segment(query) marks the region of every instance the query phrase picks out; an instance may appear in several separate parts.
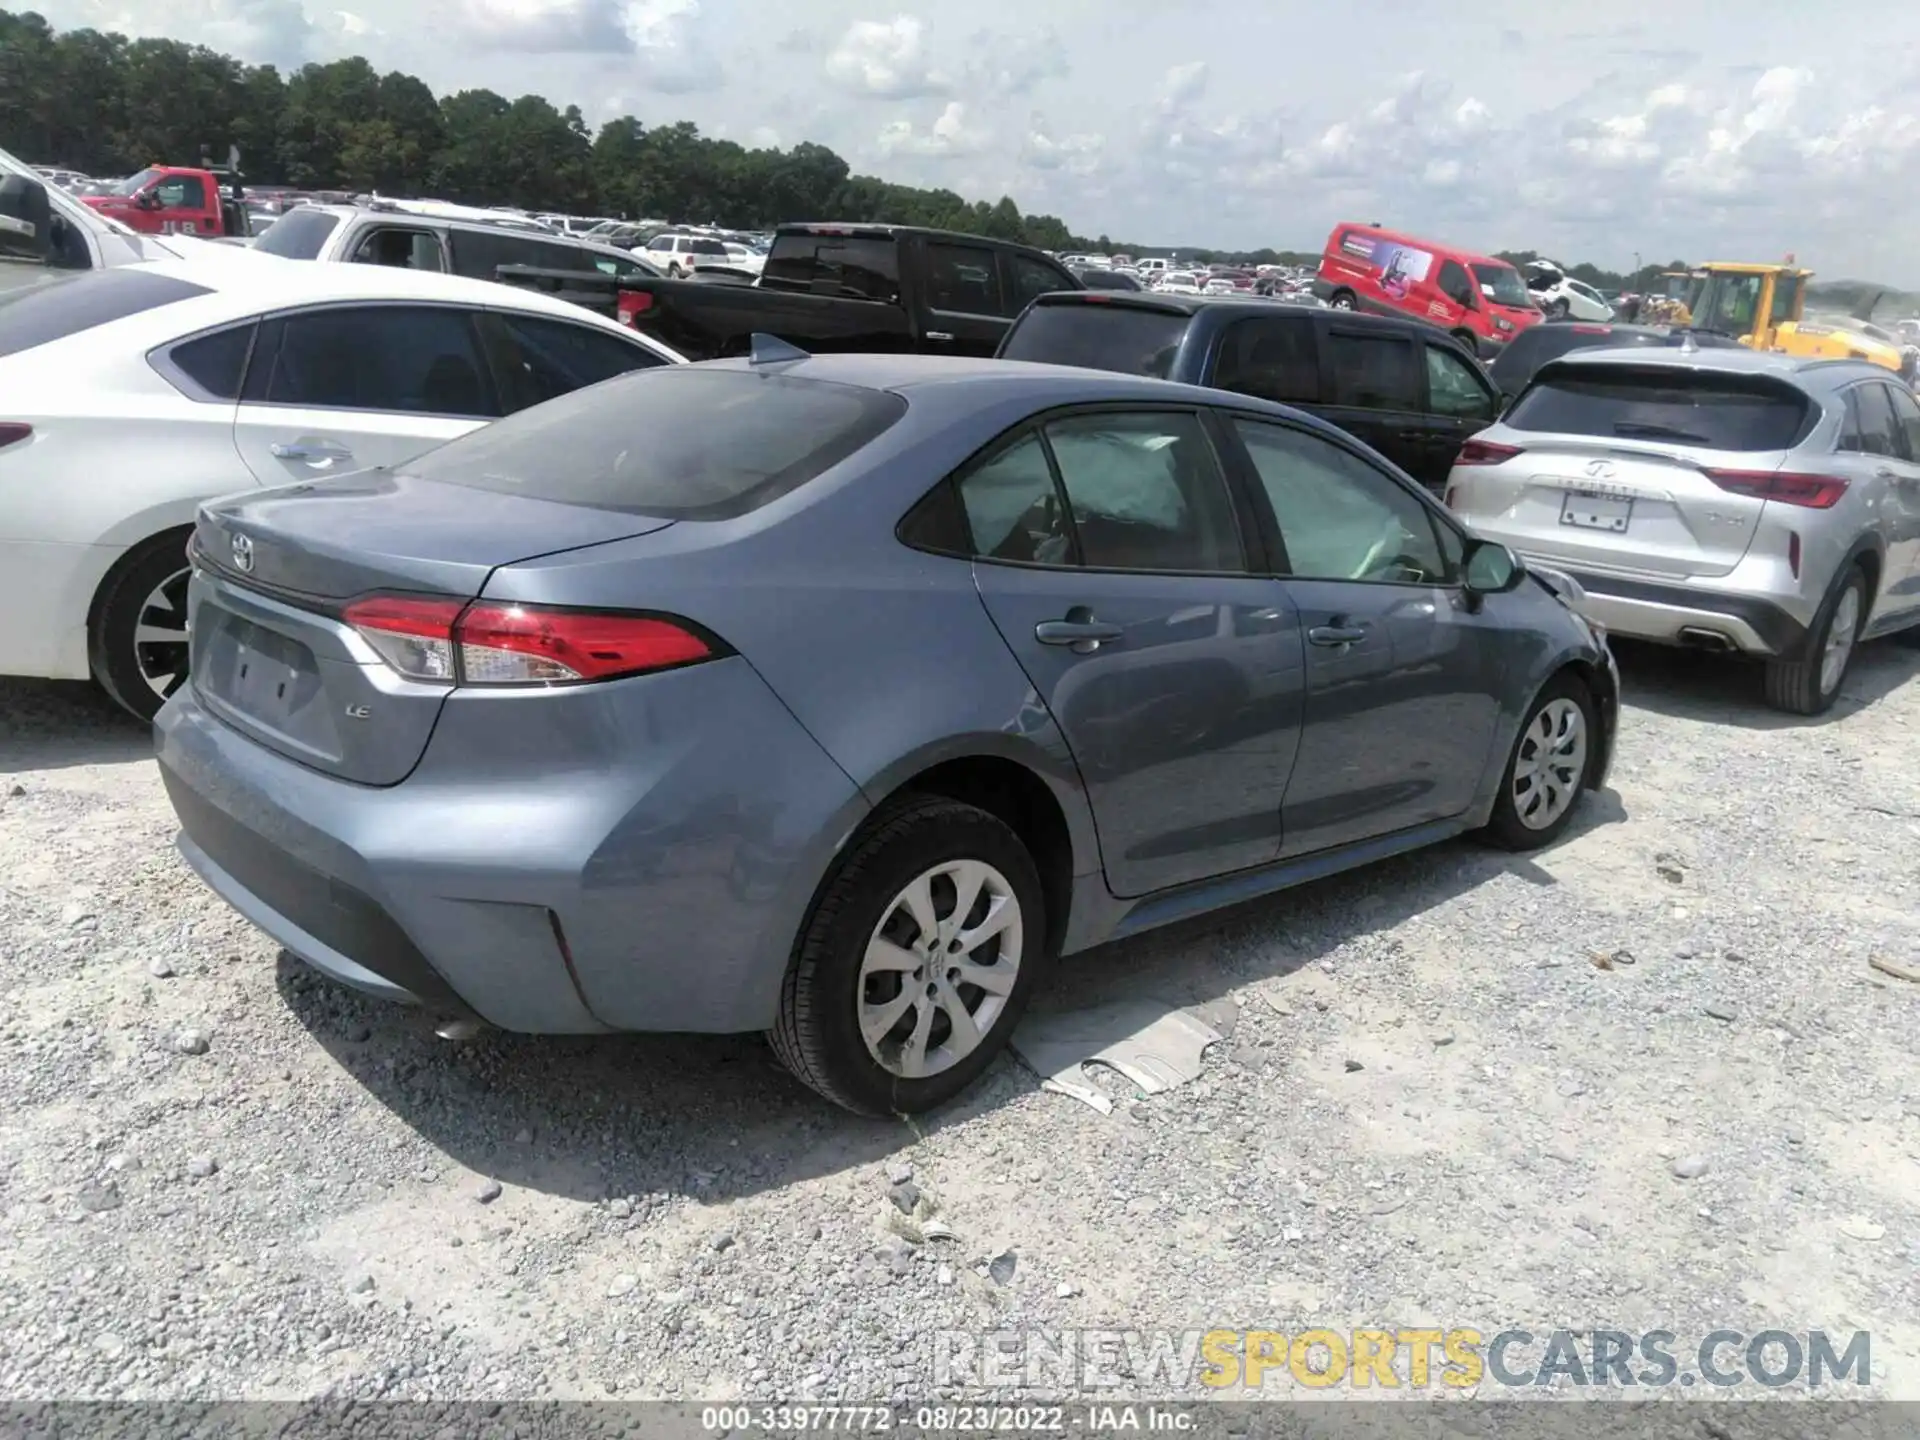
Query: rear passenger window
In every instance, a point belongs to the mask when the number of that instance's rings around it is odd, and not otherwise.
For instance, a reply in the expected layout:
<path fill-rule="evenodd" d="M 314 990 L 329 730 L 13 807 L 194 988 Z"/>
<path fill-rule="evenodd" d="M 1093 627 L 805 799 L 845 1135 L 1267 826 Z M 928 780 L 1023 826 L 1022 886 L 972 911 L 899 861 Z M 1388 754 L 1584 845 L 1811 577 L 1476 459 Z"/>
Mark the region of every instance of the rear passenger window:
<path fill-rule="evenodd" d="M 1490 421 L 1495 417 L 1496 406 L 1492 396 L 1473 369 L 1458 355 L 1438 345 L 1424 344 L 1430 407 L 1433 414 L 1466 419 Z"/>
<path fill-rule="evenodd" d="M 659 356 L 640 345 L 590 327 L 552 319 L 502 313 L 497 318 L 513 344 L 508 362 L 516 380 L 508 407 L 509 411 L 540 403 L 634 370 L 649 368 L 665 363 Z"/>
<path fill-rule="evenodd" d="M 1212 384 L 1219 389 L 1279 402 L 1313 402 L 1319 399 L 1319 380 L 1312 319 L 1304 317 L 1260 318 L 1237 321 L 1224 334 Z"/>
<path fill-rule="evenodd" d="M 386 227 L 371 231 L 357 246 L 352 258 L 355 262 L 435 272 L 445 272 L 447 264 L 439 236 L 434 231 Z"/>
<path fill-rule="evenodd" d="M 1229 491 L 1198 416 L 1188 413 L 1082 415 L 1054 421 L 1044 428 L 1069 504 L 1082 563 L 1090 568 L 1178 572 L 1242 572 L 1246 565 Z"/>
<path fill-rule="evenodd" d="M 1075 563 L 1070 529 L 1058 497 L 1045 451 L 1036 435 L 1029 433 L 965 475 L 958 486 L 974 552 L 982 558 L 1020 563 L 1068 565 Z"/>
<path fill-rule="evenodd" d="M 175 345 L 167 355 L 174 369 L 203 393 L 192 398 L 233 401 L 239 398 L 245 366 L 255 327 L 249 322 Z"/>
<path fill-rule="evenodd" d="M 1868 454 L 1892 457 L 1902 455 L 1904 450 L 1903 436 L 1899 434 L 1886 387 L 1875 382 L 1854 387 L 1850 393 L 1856 402 L 1859 421 L 1859 449 Z"/>
<path fill-rule="evenodd" d="M 980 315 L 999 315 L 1003 309 L 995 252 L 987 248 L 932 242 L 926 246 L 929 307 L 935 310 Z"/>
<path fill-rule="evenodd" d="M 1418 411 L 1420 388 L 1415 369 L 1416 359 L 1409 339 L 1399 335 L 1371 335 L 1331 329 L 1327 336 L 1333 387 L 1332 404 L 1383 411 Z"/>
<path fill-rule="evenodd" d="M 1900 430 L 1906 441 L 1906 448 L 1902 453 L 1909 459 L 1920 460 L 1920 406 L 1911 393 L 1897 386 L 1889 386 L 1886 391 L 1892 403 Z"/>
<path fill-rule="evenodd" d="M 259 353 L 249 372 L 245 399 L 276 405 L 491 418 L 500 414 L 476 344 L 472 314 L 457 308 L 395 305 L 332 308 L 290 315 L 263 328 Z"/>

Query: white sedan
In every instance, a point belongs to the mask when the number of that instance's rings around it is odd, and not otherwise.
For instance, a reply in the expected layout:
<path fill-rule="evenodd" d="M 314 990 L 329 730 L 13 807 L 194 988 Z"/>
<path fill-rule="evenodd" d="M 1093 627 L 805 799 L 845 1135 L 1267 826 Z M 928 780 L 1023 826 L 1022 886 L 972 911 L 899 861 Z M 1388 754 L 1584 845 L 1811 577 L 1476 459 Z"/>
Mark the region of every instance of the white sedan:
<path fill-rule="evenodd" d="M 187 677 L 185 543 L 200 502 L 220 495 L 398 463 L 497 418 L 622 372 L 684 360 L 662 345 L 581 307 L 490 282 L 379 266 L 310 264 L 208 248 L 202 257 L 71 273 L 29 289 L 0 293 L 0 637 L 0 675 L 97 680 L 126 710 L 148 718 Z"/>

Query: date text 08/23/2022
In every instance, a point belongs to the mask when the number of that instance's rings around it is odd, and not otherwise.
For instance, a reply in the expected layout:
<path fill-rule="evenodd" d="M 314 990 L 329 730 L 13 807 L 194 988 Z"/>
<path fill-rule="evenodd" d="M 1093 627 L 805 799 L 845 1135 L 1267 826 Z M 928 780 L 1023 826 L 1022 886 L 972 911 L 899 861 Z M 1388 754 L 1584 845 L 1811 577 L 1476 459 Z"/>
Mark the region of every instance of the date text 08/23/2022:
<path fill-rule="evenodd" d="M 1196 1407 L 1176 1404 L 1086 1403 L 1070 1405 L 1035 1404 L 1031 1405 L 951 1404 L 913 1407 L 805 1405 L 720 1405 L 701 1409 L 701 1429 L 718 1434 L 821 1432 L 869 1433 L 901 1430 L 934 1435 L 1119 1432 L 1136 1431 L 1182 1433 L 1196 1429 Z"/>

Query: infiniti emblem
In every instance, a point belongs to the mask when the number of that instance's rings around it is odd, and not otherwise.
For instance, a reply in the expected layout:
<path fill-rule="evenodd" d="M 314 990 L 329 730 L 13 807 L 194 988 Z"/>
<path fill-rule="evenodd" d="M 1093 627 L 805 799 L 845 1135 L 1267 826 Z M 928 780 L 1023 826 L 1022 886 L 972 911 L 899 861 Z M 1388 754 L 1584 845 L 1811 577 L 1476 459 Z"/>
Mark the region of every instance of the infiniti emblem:
<path fill-rule="evenodd" d="M 1589 462 L 1585 467 L 1585 473 L 1588 477 L 1598 479 L 1611 477 L 1614 473 L 1614 468 L 1609 462 L 1602 460 L 1595 460 Z"/>
<path fill-rule="evenodd" d="M 234 534 L 231 542 L 232 560 L 235 568 L 242 573 L 252 572 L 254 562 L 253 545 L 249 537 L 243 534 Z"/>

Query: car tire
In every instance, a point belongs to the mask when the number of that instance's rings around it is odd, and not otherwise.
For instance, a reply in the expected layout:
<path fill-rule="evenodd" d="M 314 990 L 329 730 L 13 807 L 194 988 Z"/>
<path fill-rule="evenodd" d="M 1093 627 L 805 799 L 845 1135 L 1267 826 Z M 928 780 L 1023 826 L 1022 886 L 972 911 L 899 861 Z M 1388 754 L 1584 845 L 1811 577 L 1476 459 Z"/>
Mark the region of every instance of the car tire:
<path fill-rule="evenodd" d="M 1344 289 L 1335 291 L 1326 301 L 1328 308 L 1351 311 L 1356 309 L 1356 298 L 1353 292 Z"/>
<path fill-rule="evenodd" d="M 981 808 L 941 797 L 914 795 L 885 807 L 850 843 L 822 887 L 795 947 L 780 995 L 778 1018 L 768 1037 L 777 1057 L 798 1079 L 841 1107 L 865 1115 L 915 1114 L 938 1107 L 967 1089 L 993 1060 L 1018 1022 L 1044 964 L 1048 930 L 1039 872 L 1026 846 L 1007 825 Z M 958 899 L 957 882 L 941 867 L 966 867 L 985 876 L 971 913 L 983 917 L 982 902 L 1013 906 L 1010 925 L 958 957 L 937 948 Z M 992 973 L 1012 958 L 1003 994 L 942 976 L 943 999 L 921 998 L 928 960 L 987 955 L 991 960 L 974 973 Z M 946 1007 L 957 1001 L 972 1017 L 992 1008 L 976 1043 L 963 1049 Z M 937 926 L 927 937 L 911 914 L 907 893 L 922 884 Z M 937 1062 L 950 1044 L 955 1052 L 939 1069 L 914 1077 L 906 1057 L 917 1032 L 925 1059 Z M 876 1022 L 901 1004 L 892 1028 L 872 1047 L 863 1034 L 862 1006 Z M 880 960 L 919 957 L 922 970 L 869 968 L 868 952 L 880 943 Z M 910 934 L 937 947 L 923 954 Z"/>
<path fill-rule="evenodd" d="M 1481 837 L 1502 848 L 1518 852 L 1540 848 L 1556 840 L 1577 814 L 1592 771 L 1593 750 L 1600 741 L 1596 709 L 1590 689 L 1575 675 L 1564 671 L 1545 686 L 1530 704 L 1503 771 L 1498 799 Z"/>
<path fill-rule="evenodd" d="M 1460 329 L 1449 333 L 1453 338 L 1478 359 L 1480 352 L 1478 338 L 1470 329 Z"/>
<path fill-rule="evenodd" d="M 170 695 L 184 684 L 187 676 L 186 589 L 190 572 L 185 549 L 190 531 L 176 530 L 160 534 L 130 549 L 109 573 L 98 592 L 89 625 L 89 662 L 93 677 L 110 698 L 136 718 L 150 722 Z M 178 629 L 178 642 L 140 639 L 143 630 Z"/>
<path fill-rule="evenodd" d="M 1763 692 L 1767 704 L 1778 711 L 1812 717 L 1825 713 L 1837 699 L 1858 644 L 1859 632 L 1864 624 L 1869 603 L 1867 576 L 1856 562 L 1842 573 L 1825 601 L 1798 659 L 1766 661 Z M 1830 671 L 1829 660 L 1836 655 L 1837 663 Z M 1844 626 L 1852 633 L 1841 633 Z"/>
<path fill-rule="evenodd" d="M 1555 299 L 1548 304 L 1545 311 L 1547 318 L 1558 321 L 1567 319 L 1570 312 L 1570 303 L 1563 297 Z"/>

